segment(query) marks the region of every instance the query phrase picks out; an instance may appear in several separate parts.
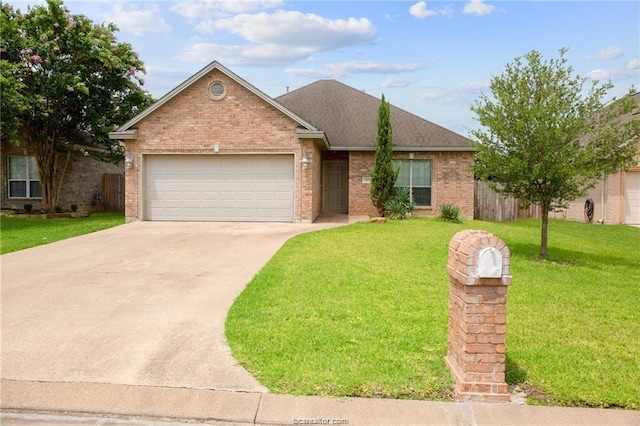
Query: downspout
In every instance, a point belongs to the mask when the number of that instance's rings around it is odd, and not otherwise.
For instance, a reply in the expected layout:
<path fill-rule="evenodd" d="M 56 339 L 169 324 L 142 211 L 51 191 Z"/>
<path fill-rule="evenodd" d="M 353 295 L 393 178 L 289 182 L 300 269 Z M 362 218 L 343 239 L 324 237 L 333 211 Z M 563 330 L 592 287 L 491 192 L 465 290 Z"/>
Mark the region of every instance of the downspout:
<path fill-rule="evenodd" d="M 620 173 L 620 207 L 618 208 L 619 218 L 619 224 L 625 224 L 626 206 L 625 192 L 626 184 L 626 172 L 622 171 Z"/>
<path fill-rule="evenodd" d="M 607 177 L 603 171 L 603 189 L 601 193 L 601 219 L 599 222 L 600 224 L 604 224 L 605 218 L 605 211 L 606 213 L 605 205 L 606 199 L 607 181 Z"/>

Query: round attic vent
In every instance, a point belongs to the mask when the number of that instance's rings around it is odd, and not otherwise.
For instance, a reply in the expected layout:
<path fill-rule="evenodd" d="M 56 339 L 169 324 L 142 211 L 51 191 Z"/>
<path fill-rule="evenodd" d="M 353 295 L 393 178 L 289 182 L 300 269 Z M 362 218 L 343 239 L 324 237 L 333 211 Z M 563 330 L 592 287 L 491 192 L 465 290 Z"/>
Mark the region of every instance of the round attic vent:
<path fill-rule="evenodd" d="M 209 93 L 213 100 L 219 100 L 224 98 L 226 94 L 226 87 L 222 82 L 218 81 L 214 81 L 209 87 Z"/>

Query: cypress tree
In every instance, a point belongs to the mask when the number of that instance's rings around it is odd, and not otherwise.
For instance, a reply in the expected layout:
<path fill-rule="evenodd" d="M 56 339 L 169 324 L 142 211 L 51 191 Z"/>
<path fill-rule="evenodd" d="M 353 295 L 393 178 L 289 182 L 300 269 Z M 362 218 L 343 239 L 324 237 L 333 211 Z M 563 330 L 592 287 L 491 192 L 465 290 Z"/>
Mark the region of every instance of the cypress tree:
<path fill-rule="evenodd" d="M 375 162 L 371 174 L 371 200 L 381 216 L 384 215 L 384 206 L 394 195 L 394 187 L 398 173 L 393 167 L 392 158 L 393 154 L 392 147 L 392 129 L 390 115 L 390 107 L 383 94 L 378 112 L 377 135 L 377 142 L 375 156 Z"/>

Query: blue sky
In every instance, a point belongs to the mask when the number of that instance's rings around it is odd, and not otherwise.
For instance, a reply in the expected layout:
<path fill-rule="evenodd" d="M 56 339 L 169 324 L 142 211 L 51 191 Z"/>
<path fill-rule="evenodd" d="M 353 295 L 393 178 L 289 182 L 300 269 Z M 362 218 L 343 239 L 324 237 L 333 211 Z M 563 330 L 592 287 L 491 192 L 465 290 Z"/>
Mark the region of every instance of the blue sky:
<path fill-rule="evenodd" d="M 491 77 L 502 73 L 506 64 L 534 49 L 548 59 L 558 56 L 558 49 L 568 47 L 567 59 L 577 74 L 592 79 L 611 80 L 615 86 L 610 95 L 623 95 L 633 84 L 640 91 L 640 2 L 634 1 L 437 1 L 287 1 L 283 0 L 179 1 L 65 1 L 71 12 L 86 15 L 95 22 L 114 22 L 120 29 L 118 38 L 131 44 L 146 64 L 145 86 L 157 99 L 213 60 L 217 60 L 265 93 L 274 97 L 320 79 L 333 78 L 378 97 L 382 94 L 395 105 L 466 136 L 477 124 L 469 107 L 481 92 L 487 93 Z M 24 12 L 28 3 L 9 1 Z"/>

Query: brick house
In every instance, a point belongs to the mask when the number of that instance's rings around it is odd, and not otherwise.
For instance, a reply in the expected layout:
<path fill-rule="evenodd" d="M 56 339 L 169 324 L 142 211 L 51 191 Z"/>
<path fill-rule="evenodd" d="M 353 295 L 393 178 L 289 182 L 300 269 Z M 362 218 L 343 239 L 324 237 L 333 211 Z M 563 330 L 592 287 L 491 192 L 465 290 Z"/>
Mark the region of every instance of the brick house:
<path fill-rule="evenodd" d="M 33 209 L 38 211 L 42 206 L 40 192 L 40 186 L 35 157 L 26 148 L 12 144 L 3 138 L 1 145 L 0 176 L 0 201 L 3 210 L 22 210 L 25 204 L 31 204 Z M 58 204 L 66 211 L 70 210 L 71 204 L 77 204 L 79 211 L 93 211 L 101 208 L 96 195 L 102 196 L 104 174 L 124 174 L 124 163 L 117 165 L 93 159 L 74 152 L 67 166 L 65 173 Z M 84 144 L 77 146 L 85 150 L 99 150 L 100 148 Z M 64 167 L 60 164 L 59 171 Z"/>
<path fill-rule="evenodd" d="M 593 223 L 640 225 L 640 157 L 638 157 L 636 164 L 627 171 L 620 171 L 604 177 L 597 182 L 596 186 L 588 191 L 586 195 L 575 200 L 569 204 L 569 208 L 558 213 L 563 217 L 572 220 L 585 221 L 585 204 L 588 198 L 594 205 Z M 639 107 L 622 119 L 627 121 L 640 118 L 640 91 L 632 96 Z M 640 139 L 638 145 L 640 149 Z"/>
<path fill-rule="evenodd" d="M 324 212 L 358 215 L 376 214 L 370 199 L 370 175 L 375 153 L 379 99 L 333 80 L 322 80 L 273 99 L 219 63 L 214 61 L 167 94 L 150 107 L 110 134 L 110 138 L 125 141 L 126 185 L 125 213 L 127 220 L 229 221 L 313 221 Z M 447 203 L 459 206 L 464 217 L 473 218 L 474 184 L 471 168 L 474 158 L 474 148 L 468 139 L 407 112 L 391 106 L 391 119 L 393 130 L 394 157 L 400 170 L 398 185 L 409 186 L 418 205 L 417 216 L 437 216 L 440 204 Z"/>

